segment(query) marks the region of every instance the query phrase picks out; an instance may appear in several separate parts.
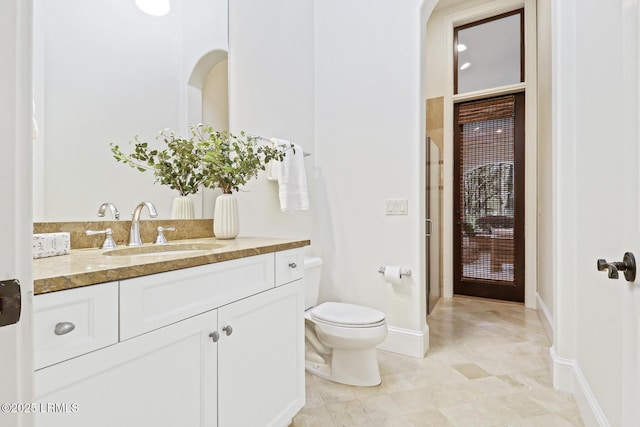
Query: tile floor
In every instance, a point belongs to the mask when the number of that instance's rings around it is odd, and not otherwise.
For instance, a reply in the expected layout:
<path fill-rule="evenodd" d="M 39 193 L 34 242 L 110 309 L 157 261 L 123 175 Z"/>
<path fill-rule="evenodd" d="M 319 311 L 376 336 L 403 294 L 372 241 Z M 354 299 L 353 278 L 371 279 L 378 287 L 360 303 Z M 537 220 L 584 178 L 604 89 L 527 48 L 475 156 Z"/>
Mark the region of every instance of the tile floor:
<path fill-rule="evenodd" d="M 333 383 L 308 374 L 306 378 L 306 405 L 295 417 L 290 427 L 313 426 L 320 427 L 391 426 L 395 427 L 430 426 L 523 426 L 540 427 L 583 426 L 573 397 L 553 389 L 550 376 L 548 351 L 549 343 L 535 311 L 526 309 L 522 305 L 474 298 L 456 297 L 452 299 L 441 299 L 428 320 L 430 331 L 430 348 L 425 359 L 417 359 L 382 351 L 378 352 L 383 384 L 376 387 L 354 387 Z"/>

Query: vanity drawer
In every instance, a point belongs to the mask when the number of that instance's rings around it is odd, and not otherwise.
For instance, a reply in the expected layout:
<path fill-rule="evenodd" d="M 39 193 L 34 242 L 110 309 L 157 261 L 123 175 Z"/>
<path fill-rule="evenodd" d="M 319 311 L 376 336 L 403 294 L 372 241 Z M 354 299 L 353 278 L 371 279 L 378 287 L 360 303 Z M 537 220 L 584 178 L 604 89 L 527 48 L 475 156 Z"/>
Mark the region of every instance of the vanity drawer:
<path fill-rule="evenodd" d="M 102 284 L 34 296 L 34 326 L 35 370 L 114 344 L 118 342 L 118 286 L 116 281 Z"/>
<path fill-rule="evenodd" d="M 274 254 L 263 254 L 229 261 L 124 280 L 120 282 L 120 341 L 125 340 L 247 297 L 274 287 Z"/>
<path fill-rule="evenodd" d="M 296 248 L 275 253 L 275 261 L 276 287 L 302 278 L 304 273 L 304 254 L 302 249 L 298 249 Z"/>

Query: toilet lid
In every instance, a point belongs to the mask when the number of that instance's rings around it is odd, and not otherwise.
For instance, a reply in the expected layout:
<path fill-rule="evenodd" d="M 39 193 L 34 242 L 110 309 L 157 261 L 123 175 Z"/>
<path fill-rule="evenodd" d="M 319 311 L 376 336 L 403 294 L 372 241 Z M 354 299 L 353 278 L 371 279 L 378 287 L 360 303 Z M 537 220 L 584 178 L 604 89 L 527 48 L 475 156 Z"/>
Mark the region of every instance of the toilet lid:
<path fill-rule="evenodd" d="M 385 317 L 384 313 L 371 308 L 353 304 L 333 302 L 326 302 L 316 307 L 311 310 L 312 317 L 319 320 L 336 324 L 349 325 L 369 325 L 378 323 L 384 321 Z"/>

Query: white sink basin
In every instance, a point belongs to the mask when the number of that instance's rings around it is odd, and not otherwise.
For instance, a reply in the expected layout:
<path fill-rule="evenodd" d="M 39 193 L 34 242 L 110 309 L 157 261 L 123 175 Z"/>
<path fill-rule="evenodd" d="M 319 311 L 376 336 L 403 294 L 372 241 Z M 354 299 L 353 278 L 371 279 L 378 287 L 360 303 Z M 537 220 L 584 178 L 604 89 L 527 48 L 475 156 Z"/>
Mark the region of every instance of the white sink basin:
<path fill-rule="evenodd" d="M 109 250 L 102 254 L 106 256 L 133 256 L 137 257 L 144 256 L 186 255 L 191 255 L 208 252 L 223 246 L 222 244 L 192 243 L 183 243 L 179 244 L 166 244 L 131 247 L 126 247 Z"/>

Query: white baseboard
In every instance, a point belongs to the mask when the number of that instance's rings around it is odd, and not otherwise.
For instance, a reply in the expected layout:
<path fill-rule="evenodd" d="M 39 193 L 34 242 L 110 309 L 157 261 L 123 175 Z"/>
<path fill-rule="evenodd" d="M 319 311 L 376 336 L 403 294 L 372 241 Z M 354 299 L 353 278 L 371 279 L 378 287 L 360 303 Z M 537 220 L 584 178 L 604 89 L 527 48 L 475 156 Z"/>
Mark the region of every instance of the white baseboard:
<path fill-rule="evenodd" d="M 556 354 L 554 346 L 551 346 L 550 353 L 552 362 L 553 376 L 553 384 L 555 388 L 561 391 L 573 394 L 585 427 L 610 427 L 610 424 L 601 408 L 579 366 L 575 360 L 562 358 Z"/>
<path fill-rule="evenodd" d="M 553 316 L 551 312 L 548 308 L 544 301 L 539 294 L 536 294 L 537 308 L 537 313 L 549 341 L 553 344 L 553 329 L 554 321 Z"/>
<path fill-rule="evenodd" d="M 557 355 L 555 350 L 555 346 L 552 345 L 550 349 L 550 355 L 552 366 L 553 387 L 565 393 L 574 393 L 574 369 L 576 362 L 575 360 L 562 358 Z"/>
<path fill-rule="evenodd" d="M 428 326 L 425 324 L 423 331 L 400 328 L 392 326 L 388 326 L 388 335 L 384 342 L 377 346 L 377 348 L 383 350 L 408 356 L 418 358 L 424 358 L 428 350 L 429 344 L 429 333 Z"/>
<path fill-rule="evenodd" d="M 611 427 L 603 411 L 593 393 L 583 373 L 577 363 L 574 368 L 575 391 L 574 396 L 585 426 L 588 427 Z"/>

